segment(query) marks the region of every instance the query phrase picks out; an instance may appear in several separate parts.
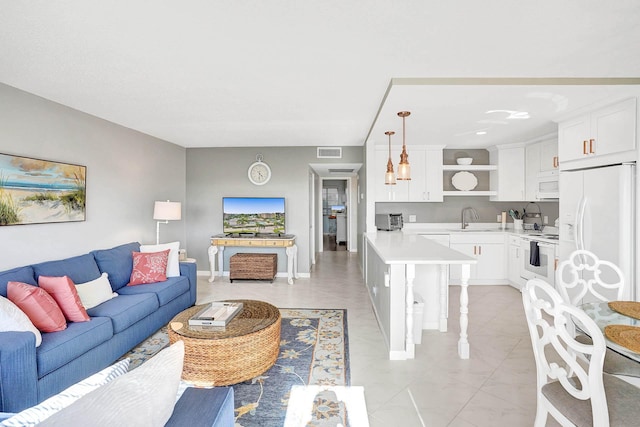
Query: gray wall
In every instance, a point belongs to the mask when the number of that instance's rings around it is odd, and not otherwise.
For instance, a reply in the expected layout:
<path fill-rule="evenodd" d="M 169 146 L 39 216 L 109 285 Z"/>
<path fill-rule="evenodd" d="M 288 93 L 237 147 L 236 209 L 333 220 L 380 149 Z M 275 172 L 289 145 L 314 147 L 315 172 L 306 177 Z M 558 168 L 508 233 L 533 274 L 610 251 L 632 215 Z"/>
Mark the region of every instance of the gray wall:
<path fill-rule="evenodd" d="M 298 254 L 298 270 L 307 274 L 310 270 L 309 233 L 309 163 L 363 163 L 362 147 L 342 147 L 343 159 L 317 159 L 316 154 L 316 147 L 246 147 L 240 148 L 229 147 L 225 148 L 187 148 L 187 210 L 189 214 L 187 225 L 188 256 L 196 258 L 199 271 L 209 270 L 207 250 L 210 245 L 210 236 L 222 232 L 222 197 L 229 196 L 286 197 L 286 232 L 297 236 Z M 252 185 L 247 177 L 247 170 L 250 164 L 254 162 L 258 153 L 262 153 L 265 161 L 272 169 L 272 177 L 268 184 L 260 186 Z M 285 255 L 283 250 L 278 254 L 279 262 L 278 272 L 286 271 Z M 228 257 L 239 250 L 230 248 L 225 250 L 225 269 L 228 269 Z"/>
<path fill-rule="evenodd" d="M 0 227 L 0 270 L 46 260 L 52 260 L 84 253 L 94 249 L 105 248 L 132 241 L 155 243 L 155 222 L 152 218 L 154 200 L 185 201 L 185 149 L 175 145 L 114 124 L 2 84 L 0 84 L 0 153 L 83 165 L 87 167 L 87 202 L 86 221 L 80 222 L 7 226 Z M 179 240 L 185 243 L 185 225 L 188 220 L 183 204 L 183 220 L 161 225 L 161 242 Z"/>

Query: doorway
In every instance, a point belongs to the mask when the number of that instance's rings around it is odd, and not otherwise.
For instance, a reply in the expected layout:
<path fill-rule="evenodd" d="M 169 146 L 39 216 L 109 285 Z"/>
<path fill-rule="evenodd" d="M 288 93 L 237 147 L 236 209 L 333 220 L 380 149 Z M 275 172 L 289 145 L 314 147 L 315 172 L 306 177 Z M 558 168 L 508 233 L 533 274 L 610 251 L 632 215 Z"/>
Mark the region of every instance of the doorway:
<path fill-rule="evenodd" d="M 323 251 L 347 251 L 348 245 L 348 199 L 347 197 L 348 179 L 322 179 L 322 224 L 323 246 Z"/>

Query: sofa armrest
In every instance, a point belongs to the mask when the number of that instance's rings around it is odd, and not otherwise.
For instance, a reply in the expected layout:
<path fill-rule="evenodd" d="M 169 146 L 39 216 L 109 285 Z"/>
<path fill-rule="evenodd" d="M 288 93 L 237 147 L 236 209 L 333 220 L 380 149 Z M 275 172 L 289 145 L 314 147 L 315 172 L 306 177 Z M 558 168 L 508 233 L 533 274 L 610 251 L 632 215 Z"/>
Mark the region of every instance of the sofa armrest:
<path fill-rule="evenodd" d="M 0 332 L 0 412 L 18 412 L 38 403 L 38 394 L 36 385 L 38 380 L 36 357 L 35 335 L 31 332 Z"/>
<path fill-rule="evenodd" d="M 176 404 L 171 417 L 165 425 L 165 427 L 180 427 L 184 426 L 195 427 L 234 427 L 235 420 L 234 413 L 234 393 L 232 387 L 197 388 L 189 387 L 184 392 Z"/>
<path fill-rule="evenodd" d="M 196 263 L 188 262 L 179 262 L 180 271 L 180 275 L 187 277 L 189 281 L 190 293 L 190 306 L 195 304 L 196 300 L 197 292 L 197 270 Z"/>

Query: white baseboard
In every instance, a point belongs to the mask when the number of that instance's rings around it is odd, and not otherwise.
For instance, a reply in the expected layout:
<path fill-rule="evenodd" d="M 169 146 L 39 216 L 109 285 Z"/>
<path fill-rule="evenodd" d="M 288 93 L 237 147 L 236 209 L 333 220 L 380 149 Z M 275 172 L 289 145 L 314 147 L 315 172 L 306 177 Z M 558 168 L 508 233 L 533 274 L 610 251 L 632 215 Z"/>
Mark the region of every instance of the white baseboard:
<path fill-rule="evenodd" d="M 197 276 L 205 276 L 209 277 L 211 275 L 211 271 L 204 271 L 201 270 L 197 271 Z M 298 273 L 298 278 L 310 278 L 310 273 Z M 275 277 L 282 277 L 287 278 L 288 274 L 285 272 L 278 272 Z M 224 271 L 223 273 L 223 277 L 228 277 L 229 275 L 229 271 Z"/>

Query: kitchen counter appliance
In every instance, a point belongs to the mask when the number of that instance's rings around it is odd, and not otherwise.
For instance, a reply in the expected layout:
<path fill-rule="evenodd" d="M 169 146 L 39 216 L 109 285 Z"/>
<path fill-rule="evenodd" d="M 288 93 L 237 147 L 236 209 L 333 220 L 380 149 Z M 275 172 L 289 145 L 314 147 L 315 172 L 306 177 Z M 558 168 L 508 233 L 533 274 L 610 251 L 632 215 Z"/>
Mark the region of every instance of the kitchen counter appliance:
<path fill-rule="evenodd" d="M 401 230 L 403 226 L 403 219 L 402 214 L 396 213 L 390 213 L 386 214 L 376 214 L 375 221 L 377 229 L 380 230 L 390 231 L 395 230 Z"/>

